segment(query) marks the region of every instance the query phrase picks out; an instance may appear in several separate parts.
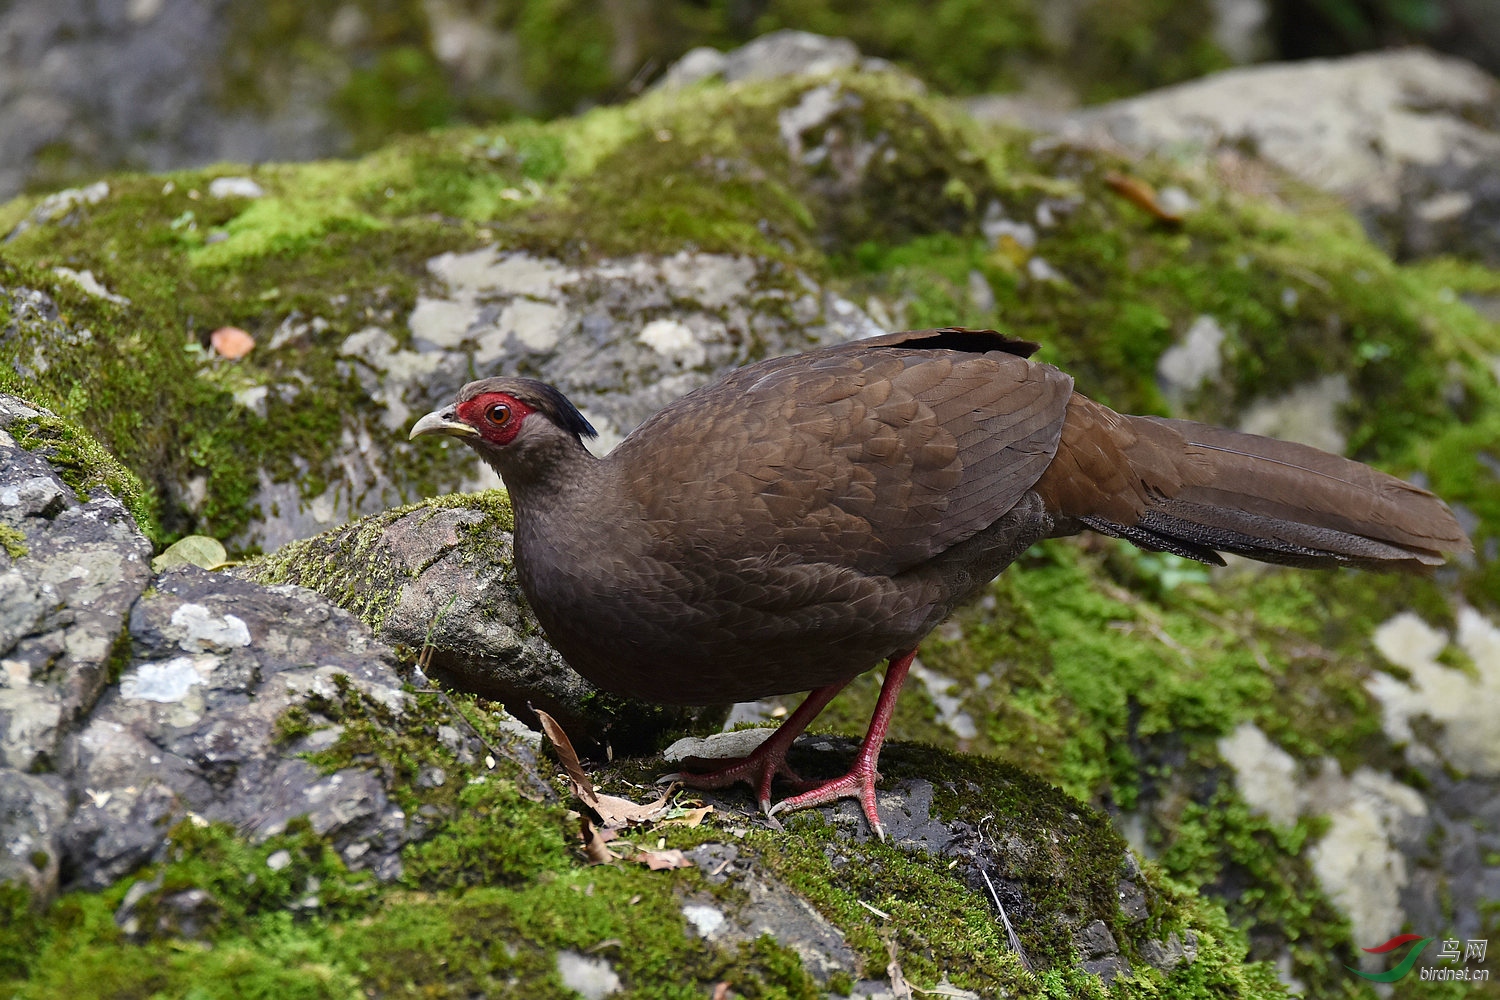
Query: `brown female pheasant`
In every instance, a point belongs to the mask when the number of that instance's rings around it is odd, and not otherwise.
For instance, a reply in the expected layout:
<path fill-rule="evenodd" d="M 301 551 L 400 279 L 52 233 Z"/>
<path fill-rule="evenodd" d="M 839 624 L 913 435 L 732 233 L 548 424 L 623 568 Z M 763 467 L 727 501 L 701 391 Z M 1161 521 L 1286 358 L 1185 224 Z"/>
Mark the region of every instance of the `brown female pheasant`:
<path fill-rule="evenodd" d="M 943 329 L 877 337 L 747 365 L 676 401 L 647 420 L 604 459 L 592 457 L 580 440 L 595 431 L 560 391 L 532 379 L 495 377 L 465 385 L 452 405 L 419 419 L 410 435 L 451 434 L 471 445 L 504 479 L 515 510 L 518 582 L 552 642 L 578 672 L 609 691 L 670 704 L 722 704 L 811 689 L 802 706 L 752 754 L 712 773 L 683 776 L 697 788 L 748 780 L 770 814 L 856 796 L 876 833 L 883 834 L 875 802 L 876 763 L 897 695 L 921 639 L 1036 541 L 1088 529 L 1207 563 L 1221 564 L 1220 551 L 1301 567 L 1428 568 L 1470 545 L 1448 508 L 1431 493 L 1369 467 L 1301 445 L 1174 419 L 1121 415 L 1075 392 L 1068 374 L 1028 359 L 1037 346 L 990 331 Z M 853 676 L 890 659 L 875 715 L 849 773 L 770 806 L 772 779 L 790 777 L 785 758 L 793 740 Z"/>

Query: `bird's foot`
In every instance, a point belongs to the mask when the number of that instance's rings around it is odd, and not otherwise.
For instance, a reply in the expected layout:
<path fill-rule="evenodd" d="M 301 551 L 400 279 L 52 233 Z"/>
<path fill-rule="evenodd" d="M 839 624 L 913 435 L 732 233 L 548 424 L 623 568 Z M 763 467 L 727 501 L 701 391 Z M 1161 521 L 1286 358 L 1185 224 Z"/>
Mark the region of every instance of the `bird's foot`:
<path fill-rule="evenodd" d="M 744 780 L 755 789 L 758 803 L 763 812 L 770 814 L 772 785 L 777 777 L 783 778 L 799 789 L 816 788 L 817 783 L 802 778 L 793 771 L 786 760 L 787 749 L 772 737 L 750 754 L 743 757 L 730 759 L 717 769 L 705 772 L 682 771 L 662 778 L 680 781 L 685 787 L 700 789 L 721 789 Z"/>
<path fill-rule="evenodd" d="M 772 821 L 778 813 L 831 803 L 846 797 L 858 799 L 872 830 L 880 840 L 885 841 L 885 830 L 880 820 L 876 802 L 875 783 L 879 778 L 877 763 L 895 703 L 902 685 L 916 654 L 916 649 L 911 649 L 891 659 L 868 731 L 858 750 L 853 766 L 845 775 L 777 803 L 767 812 Z"/>
<path fill-rule="evenodd" d="M 885 830 L 880 820 L 876 802 L 875 783 L 879 777 L 875 764 L 875 756 L 861 753 L 853 768 L 846 774 L 777 803 L 770 809 L 768 815 L 775 819 L 776 814 L 832 803 L 845 798 L 857 798 L 872 830 L 881 841 L 885 840 Z"/>

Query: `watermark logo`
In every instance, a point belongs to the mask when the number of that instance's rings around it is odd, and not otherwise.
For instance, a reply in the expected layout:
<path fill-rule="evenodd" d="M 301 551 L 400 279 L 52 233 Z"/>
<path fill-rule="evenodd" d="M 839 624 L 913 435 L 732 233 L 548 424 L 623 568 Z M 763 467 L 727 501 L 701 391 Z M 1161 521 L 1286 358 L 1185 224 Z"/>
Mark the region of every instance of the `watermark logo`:
<path fill-rule="evenodd" d="M 1485 963 L 1488 939 L 1469 939 L 1464 941 L 1454 938 L 1442 939 L 1437 961 L 1448 963 L 1448 968 L 1423 967 L 1418 977 L 1425 981 L 1488 981 L 1489 969 L 1470 967 L 1471 962 L 1476 966 Z M 1384 972 L 1371 973 L 1347 966 L 1350 971 L 1368 980 L 1381 983 L 1393 983 L 1409 975 L 1421 954 L 1436 938 L 1411 933 L 1396 936 L 1380 945 L 1362 949 L 1366 953 L 1385 954 L 1394 952 L 1406 945 L 1415 942 L 1396 966 Z"/>

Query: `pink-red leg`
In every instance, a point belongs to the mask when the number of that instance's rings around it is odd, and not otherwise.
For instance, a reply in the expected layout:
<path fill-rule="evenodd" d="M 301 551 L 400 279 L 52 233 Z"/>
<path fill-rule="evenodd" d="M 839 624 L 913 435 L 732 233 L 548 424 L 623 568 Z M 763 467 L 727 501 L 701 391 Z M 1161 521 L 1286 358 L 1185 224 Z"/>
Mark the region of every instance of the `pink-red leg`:
<path fill-rule="evenodd" d="M 874 785 L 878 778 L 877 761 L 902 684 L 916 655 L 915 648 L 891 659 L 871 723 L 857 753 L 853 767 L 847 774 L 778 803 L 768 811 L 770 815 L 830 803 L 845 797 L 853 797 L 859 800 L 872 829 L 880 839 L 885 840 L 885 832 L 878 815 Z"/>
<path fill-rule="evenodd" d="M 786 719 L 769 738 L 747 756 L 735 759 L 719 769 L 704 773 L 681 772 L 663 777 L 676 780 L 691 788 L 718 789 L 743 780 L 755 788 L 760 807 L 769 815 L 771 810 L 771 795 L 773 780 L 780 774 L 801 788 L 811 784 L 792 772 L 786 761 L 787 754 L 797 737 L 849 681 L 845 681 L 813 690 L 791 716 Z"/>

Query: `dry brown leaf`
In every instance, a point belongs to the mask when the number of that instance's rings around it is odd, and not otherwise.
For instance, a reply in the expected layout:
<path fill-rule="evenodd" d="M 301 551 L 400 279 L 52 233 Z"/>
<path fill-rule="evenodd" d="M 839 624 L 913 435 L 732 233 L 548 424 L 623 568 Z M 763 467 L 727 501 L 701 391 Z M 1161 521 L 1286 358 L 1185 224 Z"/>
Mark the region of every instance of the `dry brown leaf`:
<path fill-rule="evenodd" d="M 886 936 L 885 941 L 889 959 L 886 971 L 891 985 L 891 991 L 897 1000 L 914 1000 L 911 986 L 905 978 L 899 963 L 896 944 L 893 938 Z"/>
<path fill-rule="evenodd" d="M 1105 184 L 1122 197 L 1146 211 L 1159 221 L 1175 225 L 1182 223 L 1183 217 L 1181 213 L 1171 210 L 1162 205 L 1154 189 L 1142 180 L 1119 173 L 1111 172 L 1104 177 Z"/>
<path fill-rule="evenodd" d="M 250 334 L 240 328 L 232 327 L 223 327 L 213 331 L 210 337 L 211 346 L 220 355 L 231 360 L 238 360 L 248 354 L 255 346 L 256 342 Z"/>
<path fill-rule="evenodd" d="M 580 827 L 585 858 L 590 865 L 609 864 L 618 859 L 606 845 L 606 841 L 613 838 L 613 831 L 605 831 L 594 827 L 588 817 L 580 816 Z"/>
<path fill-rule="evenodd" d="M 557 750 L 560 759 L 571 780 L 576 796 L 597 811 L 599 806 L 599 797 L 590 779 L 583 769 L 575 750 L 562 727 L 547 712 L 537 709 L 536 712 L 545 734 Z M 606 826 L 619 825 L 603 820 Z"/>
<path fill-rule="evenodd" d="M 674 783 L 658 799 L 650 803 L 638 804 L 626 799 L 609 795 L 596 794 L 595 801 L 589 803 L 599 816 L 601 822 L 605 827 L 616 828 L 628 825 L 651 822 L 665 815 L 669 808 L 667 801 L 676 787 Z"/>
<path fill-rule="evenodd" d="M 676 815 L 671 815 L 657 825 L 684 825 L 690 828 L 700 826 L 708 814 L 712 813 L 715 809 L 711 804 L 700 808 L 678 810 Z"/>
<path fill-rule="evenodd" d="M 639 851 L 628 859 L 634 862 L 644 864 L 651 870 L 660 870 L 686 868 L 693 867 L 693 862 L 686 858 L 682 851 L 678 849 L 656 850 L 639 850 Z"/>

